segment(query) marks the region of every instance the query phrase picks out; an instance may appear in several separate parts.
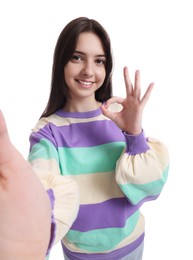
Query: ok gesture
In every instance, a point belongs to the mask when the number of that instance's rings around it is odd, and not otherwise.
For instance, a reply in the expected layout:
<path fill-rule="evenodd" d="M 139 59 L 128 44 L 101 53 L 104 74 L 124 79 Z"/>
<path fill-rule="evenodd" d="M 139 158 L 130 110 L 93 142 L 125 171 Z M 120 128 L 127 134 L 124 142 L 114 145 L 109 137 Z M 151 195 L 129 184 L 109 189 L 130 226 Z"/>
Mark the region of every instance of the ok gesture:
<path fill-rule="evenodd" d="M 149 98 L 154 85 L 154 83 L 151 83 L 148 87 L 145 93 L 141 99 L 141 95 L 140 72 L 138 69 L 135 73 L 134 87 L 130 79 L 128 69 L 126 66 L 123 71 L 124 73 L 124 77 L 126 89 L 126 98 L 114 97 L 111 98 L 104 104 L 101 107 L 103 114 L 115 122 L 115 123 L 121 130 L 133 135 L 135 135 L 139 134 L 142 130 L 142 117 L 144 108 Z M 122 110 L 119 112 L 113 112 L 108 109 L 111 104 L 114 104 L 112 103 L 117 103 L 122 105 Z"/>

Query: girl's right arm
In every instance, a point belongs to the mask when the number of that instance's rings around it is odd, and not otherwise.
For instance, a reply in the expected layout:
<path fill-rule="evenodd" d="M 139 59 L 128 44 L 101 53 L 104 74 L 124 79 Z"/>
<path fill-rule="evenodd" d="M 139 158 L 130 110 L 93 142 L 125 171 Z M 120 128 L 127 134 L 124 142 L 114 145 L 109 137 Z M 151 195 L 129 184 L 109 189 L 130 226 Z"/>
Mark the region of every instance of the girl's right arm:
<path fill-rule="evenodd" d="M 47 131 L 46 133 L 42 130 L 32 132 L 30 136 L 30 143 L 31 145 L 28 160 L 47 191 L 50 198 L 52 209 L 52 228 L 50 244 L 49 248 L 48 253 L 53 244 L 54 244 L 61 240 L 69 230 L 77 215 L 79 206 L 79 195 L 78 188 L 76 184 L 70 177 L 61 175 L 57 148 L 54 144 L 52 132 L 49 135 Z"/>

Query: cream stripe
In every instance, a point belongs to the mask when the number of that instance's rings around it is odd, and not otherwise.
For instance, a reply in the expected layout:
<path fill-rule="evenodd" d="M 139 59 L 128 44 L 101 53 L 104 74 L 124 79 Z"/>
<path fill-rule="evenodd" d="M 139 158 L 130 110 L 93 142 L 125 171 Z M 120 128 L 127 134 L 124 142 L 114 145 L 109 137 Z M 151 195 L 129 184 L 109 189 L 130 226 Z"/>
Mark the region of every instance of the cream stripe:
<path fill-rule="evenodd" d="M 144 153 L 131 156 L 126 153 L 123 153 L 117 163 L 116 172 L 116 179 L 118 183 L 122 185 L 130 183 L 135 184 L 144 184 L 161 179 L 164 172 L 167 169 L 169 161 L 167 148 L 160 142 L 153 139 L 149 139 L 148 143 L 151 149 Z"/>
<path fill-rule="evenodd" d="M 134 230 L 129 237 L 126 238 L 119 244 L 113 249 L 113 251 L 119 249 L 132 243 L 133 242 L 144 233 L 145 225 L 145 223 L 143 215 L 140 213 L 139 219 L 137 224 Z M 80 253 L 92 254 L 93 252 L 88 251 L 80 249 L 72 243 L 71 244 L 65 236 L 62 241 L 65 246 L 71 251 L 75 252 Z M 108 253 L 112 251 L 102 251 L 104 252 L 99 252 L 102 253 Z"/>
<path fill-rule="evenodd" d="M 90 118 L 74 118 L 66 117 L 66 118 L 58 116 L 59 115 L 54 114 L 46 118 L 41 118 L 37 124 L 34 129 L 32 129 L 33 132 L 37 132 L 38 130 L 42 128 L 47 124 L 51 122 L 52 123 L 57 126 L 66 126 L 75 123 L 84 123 L 89 122 L 98 121 L 106 119 L 106 120 L 110 120 L 102 114 L 98 116 Z"/>
<path fill-rule="evenodd" d="M 51 122 L 57 126 L 69 125 L 74 123 L 85 122 L 89 122 L 102 120 L 106 119 L 107 120 L 111 120 L 102 114 L 95 117 L 87 118 L 80 118 L 62 117 L 55 114 L 53 114 L 48 117 L 41 118 L 33 130 L 35 132 L 42 128 L 47 124 Z M 121 104 L 115 103 L 111 105 L 110 104 L 109 110 L 114 111 L 112 112 L 120 111 L 122 108 Z"/>
<path fill-rule="evenodd" d="M 49 160 L 41 158 L 37 158 L 39 159 L 36 159 L 30 162 L 30 163 L 35 170 L 36 168 L 36 171 L 51 172 L 53 174 L 58 173 L 56 174 L 60 174 L 60 170 L 58 164 L 55 159 L 49 159 Z"/>
<path fill-rule="evenodd" d="M 99 203 L 112 198 L 119 198 L 124 197 L 124 195 L 118 186 L 115 180 L 114 173 L 115 172 L 103 172 L 101 173 L 89 174 L 85 174 L 73 176 L 73 179 L 78 183 L 80 194 L 80 203 L 83 204 L 90 204 Z"/>
<path fill-rule="evenodd" d="M 101 173 L 85 174 L 70 176 L 77 183 L 78 183 L 80 195 L 80 203 L 83 204 L 90 204 L 99 203 L 107 200 L 113 198 L 120 198 L 125 197 L 118 185 L 117 185 L 114 172 L 103 172 Z M 47 160 L 39 158 L 31 162 L 33 168 L 38 174 L 40 176 L 46 173 L 49 174 L 49 173 L 54 174 L 60 175 L 60 170 L 56 161 L 52 159 Z"/>

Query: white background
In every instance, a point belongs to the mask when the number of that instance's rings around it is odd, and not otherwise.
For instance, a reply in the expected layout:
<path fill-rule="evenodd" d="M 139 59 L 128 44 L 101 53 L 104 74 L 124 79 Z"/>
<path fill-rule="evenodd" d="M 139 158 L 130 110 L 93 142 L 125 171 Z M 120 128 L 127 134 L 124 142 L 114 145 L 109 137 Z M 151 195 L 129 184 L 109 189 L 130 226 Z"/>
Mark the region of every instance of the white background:
<path fill-rule="evenodd" d="M 142 209 L 146 219 L 146 232 L 144 256 L 143 260 L 156 260 L 193 259 L 192 244 L 193 225 L 192 202 L 192 149 L 193 145 L 192 132 L 192 113 L 193 107 L 192 103 L 193 73 L 193 44 L 192 35 L 193 20 L 191 0 L 159 0 L 129 0 L 111 1 L 99 0 L 95 1 L 85 0 L 70 1 L 52 0 L 1 0 L 0 5 L 0 106 L 6 118 L 9 131 L 12 141 L 24 156 L 27 157 L 29 145 L 28 139 L 31 129 L 36 123 L 46 104 L 49 95 L 52 61 L 52 56 L 57 38 L 62 29 L 70 20 L 80 16 L 85 16 L 98 20 L 108 31 L 112 41 L 113 53 L 115 61 L 114 76 L 114 94 L 125 97 L 125 90 L 122 69 L 127 64 L 133 79 L 135 69 L 140 69 L 142 78 L 142 89 L 144 92 L 151 80 L 156 83 L 151 97 L 145 109 L 143 124 L 146 134 L 157 138 L 166 143 L 170 152 L 171 163 L 168 181 L 161 195 L 156 201 L 147 203 Z M 52 250 L 50 260 L 59 260 L 63 259 L 59 243 Z"/>

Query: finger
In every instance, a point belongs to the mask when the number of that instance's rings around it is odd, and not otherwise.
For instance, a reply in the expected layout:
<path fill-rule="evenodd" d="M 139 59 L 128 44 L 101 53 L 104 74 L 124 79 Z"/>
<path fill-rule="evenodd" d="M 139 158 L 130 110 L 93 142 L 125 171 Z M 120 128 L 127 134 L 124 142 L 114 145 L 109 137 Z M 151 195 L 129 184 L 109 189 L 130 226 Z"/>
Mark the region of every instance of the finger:
<path fill-rule="evenodd" d="M 10 145 L 10 140 L 9 138 L 6 124 L 5 119 L 2 112 L 0 110 L 0 164 L 2 164 L 6 161 L 10 160 L 10 148 L 9 150 L 11 143 Z"/>
<path fill-rule="evenodd" d="M 124 67 L 124 78 L 126 90 L 126 94 L 127 96 L 132 95 L 133 91 L 133 86 L 129 76 L 128 68 L 126 67 Z"/>
<path fill-rule="evenodd" d="M 139 100 L 140 100 L 141 90 L 140 74 L 140 71 L 138 70 L 136 70 L 135 75 L 135 80 L 134 91 L 133 93 L 134 97 L 138 99 Z"/>
<path fill-rule="evenodd" d="M 29 167 L 28 163 L 24 160 L 19 152 L 13 145 L 10 140 L 6 124 L 5 119 L 2 112 L 0 110 L 0 176 L 2 177 L 11 178 L 12 176 L 16 177 L 17 169 L 19 174 L 23 171 L 24 173 L 24 169 Z"/>
<path fill-rule="evenodd" d="M 143 107 L 144 107 L 147 102 L 148 101 L 154 86 L 154 83 L 151 83 L 145 93 L 142 99 L 141 98 L 141 103 Z"/>
<path fill-rule="evenodd" d="M 115 120 L 115 112 L 110 111 L 108 108 L 103 105 L 102 104 L 101 108 L 103 115 L 104 115 L 113 121 Z"/>
<path fill-rule="evenodd" d="M 5 119 L 1 110 L 0 111 L 0 137 L 6 133 L 7 131 L 6 122 L 5 124 Z"/>

